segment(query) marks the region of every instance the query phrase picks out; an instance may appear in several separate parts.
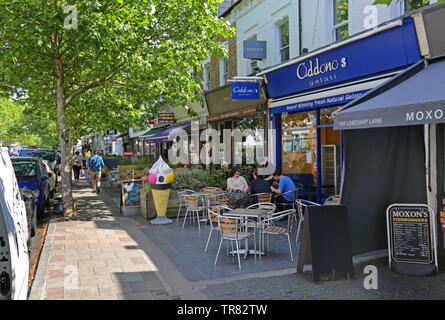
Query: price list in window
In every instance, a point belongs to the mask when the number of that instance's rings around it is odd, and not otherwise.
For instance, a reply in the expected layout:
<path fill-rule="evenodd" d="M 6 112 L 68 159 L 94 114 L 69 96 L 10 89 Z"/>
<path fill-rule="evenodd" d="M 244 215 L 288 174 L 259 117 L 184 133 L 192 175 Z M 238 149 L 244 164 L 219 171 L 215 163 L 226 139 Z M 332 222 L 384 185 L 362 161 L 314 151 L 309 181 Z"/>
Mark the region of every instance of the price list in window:
<path fill-rule="evenodd" d="M 392 258 L 396 261 L 402 262 L 425 263 L 432 263 L 431 219 L 429 211 L 424 207 L 411 207 L 395 206 L 390 209 L 388 218 L 390 226 L 390 238 L 392 253 Z"/>

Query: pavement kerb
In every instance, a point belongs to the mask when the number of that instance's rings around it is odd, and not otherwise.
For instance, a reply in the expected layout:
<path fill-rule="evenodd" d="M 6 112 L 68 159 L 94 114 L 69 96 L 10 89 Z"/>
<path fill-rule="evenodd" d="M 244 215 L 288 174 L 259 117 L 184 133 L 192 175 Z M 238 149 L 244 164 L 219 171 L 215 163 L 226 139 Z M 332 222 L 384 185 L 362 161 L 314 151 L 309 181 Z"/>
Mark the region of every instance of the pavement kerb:
<path fill-rule="evenodd" d="M 51 253 L 56 225 L 55 219 L 53 215 L 49 222 L 47 231 L 46 236 L 44 240 L 44 244 L 40 256 L 36 272 L 32 285 L 28 300 L 44 300 L 45 296 L 45 292 L 46 280 L 48 276 L 48 265 L 51 257 Z"/>

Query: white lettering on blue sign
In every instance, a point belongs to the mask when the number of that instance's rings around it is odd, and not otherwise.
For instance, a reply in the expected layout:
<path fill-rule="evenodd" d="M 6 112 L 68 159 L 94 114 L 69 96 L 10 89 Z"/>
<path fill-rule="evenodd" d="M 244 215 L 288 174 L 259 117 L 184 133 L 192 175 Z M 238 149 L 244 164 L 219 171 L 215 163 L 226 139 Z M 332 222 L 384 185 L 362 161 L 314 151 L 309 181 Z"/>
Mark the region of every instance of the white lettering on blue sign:
<path fill-rule="evenodd" d="M 340 59 L 340 63 L 338 60 L 334 60 L 321 64 L 320 65 L 318 57 L 315 59 L 315 63 L 311 59 L 307 65 L 305 61 L 299 64 L 296 70 L 297 77 L 301 80 L 312 77 L 327 73 L 327 72 L 336 71 L 339 67 L 344 68 L 347 66 L 347 61 L 345 57 Z M 317 84 L 319 83 L 314 83 Z"/>

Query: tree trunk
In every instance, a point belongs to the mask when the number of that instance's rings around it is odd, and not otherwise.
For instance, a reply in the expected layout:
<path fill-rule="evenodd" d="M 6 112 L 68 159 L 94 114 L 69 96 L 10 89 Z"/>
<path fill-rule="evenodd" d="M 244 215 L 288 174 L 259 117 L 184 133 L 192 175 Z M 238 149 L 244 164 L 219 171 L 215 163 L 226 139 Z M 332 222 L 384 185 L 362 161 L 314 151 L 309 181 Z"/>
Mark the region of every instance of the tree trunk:
<path fill-rule="evenodd" d="M 70 161 L 72 157 L 70 147 L 69 131 L 66 127 L 66 117 L 65 113 L 66 107 L 65 103 L 64 82 L 64 75 L 63 64 L 60 58 L 57 61 L 57 66 L 58 76 L 56 92 L 57 94 L 57 109 L 58 133 L 61 151 L 61 179 L 63 208 L 65 217 L 74 214 L 74 205 L 72 193 L 71 182 L 72 182 Z"/>

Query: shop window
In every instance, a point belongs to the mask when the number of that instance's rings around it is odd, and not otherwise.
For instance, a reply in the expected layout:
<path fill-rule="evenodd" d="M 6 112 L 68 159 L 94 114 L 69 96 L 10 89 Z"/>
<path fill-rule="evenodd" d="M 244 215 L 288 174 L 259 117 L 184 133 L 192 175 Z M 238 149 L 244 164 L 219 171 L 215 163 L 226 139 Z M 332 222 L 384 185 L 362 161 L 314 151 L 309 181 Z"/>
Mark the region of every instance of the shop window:
<path fill-rule="evenodd" d="M 405 8 L 405 12 L 408 12 L 417 10 L 425 6 L 430 4 L 430 0 L 405 0 L 404 4 Z M 435 2 L 436 1 L 431 1 L 431 3 Z"/>
<path fill-rule="evenodd" d="M 305 112 L 303 113 L 295 113 L 282 116 L 282 172 L 285 174 L 311 174 L 316 175 L 315 155 L 316 149 L 316 119 L 315 112 Z"/>
<path fill-rule="evenodd" d="M 348 29 L 348 0 L 333 0 L 333 27 L 332 31 L 333 35 L 333 41 L 339 41 L 347 38 L 349 34 Z"/>
<path fill-rule="evenodd" d="M 288 61 L 290 57 L 289 50 L 289 20 L 286 20 L 286 21 L 279 25 L 279 46 L 280 62 L 282 63 Z"/>

